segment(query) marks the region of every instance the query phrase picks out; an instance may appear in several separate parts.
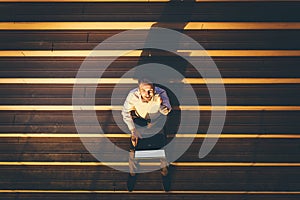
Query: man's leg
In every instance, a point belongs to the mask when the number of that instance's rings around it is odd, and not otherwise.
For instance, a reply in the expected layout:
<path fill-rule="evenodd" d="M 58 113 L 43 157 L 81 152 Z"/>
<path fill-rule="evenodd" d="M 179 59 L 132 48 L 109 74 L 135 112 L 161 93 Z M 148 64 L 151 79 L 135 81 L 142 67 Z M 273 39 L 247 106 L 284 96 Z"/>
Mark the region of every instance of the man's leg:
<path fill-rule="evenodd" d="M 134 158 L 135 151 L 132 149 L 130 149 L 129 156 L 129 171 L 131 176 L 135 176 L 138 169 L 138 163 Z"/>
<path fill-rule="evenodd" d="M 133 146 L 130 140 L 130 144 L 129 159 L 129 173 L 127 183 L 127 187 L 128 191 L 133 191 L 135 185 L 136 179 L 136 173 L 138 169 L 138 163 L 134 158 L 135 151 Z"/>
<path fill-rule="evenodd" d="M 168 166 L 169 166 L 167 161 L 164 157 L 163 159 L 160 159 L 161 163 L 160 165 L 161 169 L 161 175 L 163 176 L 167 176 L 168 174 Z"/>
<path fill-rule="evenodd" d="M 161 171 L 162 179 L 163 187 L 165 191 L 169 191 L 170 189 L 171 183 L 169 169 L 169 165 L 166 159 L 162 159 L 160 160 L 161 162 Z"/>
<path fill-rule="evenodd" d="M 161 174 L 162 178 L 163 187 L 165 191 L 169 191 L 170 189 L 171 183 L 171 179 L 169 167 L 169 163 L 166 158 L 161 158 L 163 159 L 160 159 Z M 167 143 L 167 139 L 163 128 L 157 136 L 157 141 L 160 141 L 160 148 L 164 148 L 164 147 Z"/>
<path fill-rule="evenodd" d="M 129 173 L 127 183 L 127 187 L 129 191 L 132 191 L 134 188 L 136 180 L 136 174 L 138 170 L 139 166 L 138 161 L 134 158 L 135 150 L 139 145 L 140 139 L 138 141 L 137 147 L 134 147 L 130 138 L 130 143 L 129 162 Z M 147 126 L 147 120 L 144 119 L 137 116 L 135 112 L 136 111 L 131 111 L 131 116 L 135 124 L 138 131 L 140 131 L 141 134 L 142 132 L 142 128 Z"/>

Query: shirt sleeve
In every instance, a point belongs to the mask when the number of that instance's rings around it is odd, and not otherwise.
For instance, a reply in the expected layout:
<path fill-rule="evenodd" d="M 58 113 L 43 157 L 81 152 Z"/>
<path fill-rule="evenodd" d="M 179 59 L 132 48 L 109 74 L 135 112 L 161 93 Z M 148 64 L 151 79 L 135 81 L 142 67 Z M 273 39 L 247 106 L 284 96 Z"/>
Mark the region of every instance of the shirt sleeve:
<path fill-rule="evenodd" d="M 162 100 L 162 104 L 160 106 L 160 110 L 159 108 L 160 113 L 164 115 L 168 115 L 168 114 L 171 110 L 172 109 L 170 103 L 169 99 L 165 90 L 164 90 L 159 94 Z"/>
<path fill-rule="evenodd" d="M 129 93 L 127 97 L 123 106 L 122 113 L 124 123 L 125 122 L 129 129 L 130 130 L 134 129 L 135 127 L 133 120 L 131 116 L 130 111 L 135 110 L 135 108 L 132 101 L 133 99 L 133 94 L 131 93 Z"/>

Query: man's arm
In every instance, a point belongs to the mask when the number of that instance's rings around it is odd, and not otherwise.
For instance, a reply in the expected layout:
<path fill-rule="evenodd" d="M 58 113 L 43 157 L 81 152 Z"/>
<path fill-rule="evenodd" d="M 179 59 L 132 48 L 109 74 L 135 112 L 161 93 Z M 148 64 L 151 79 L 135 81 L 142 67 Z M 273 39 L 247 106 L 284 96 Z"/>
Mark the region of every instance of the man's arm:
<path fill-rule="evenodd" d="M 131 116 L 130 111 L 135 110 L 135 108 L 132 101 L 133 95 L 132 93 L 129 93 L 127 97 L 123 106 L 122 112 L 123 120 L 127 125 L 130 131 L 131 131 L 136 128 L 135 127 L 133 120 Z"/>
<path fill-rule="evenodd" d="M 165 90 L 164 90 L 159 94 L 160 100 L 160 106 L 159 110 L 161 114 L 162 113 L 164 115 L 168 115 L 168 114 L 171 110 L 172 109 L 170 103 L 169 99 Z"/>
<path fill-rule="evenodd" d="M 131 133 L 131 141 L 134 147 L 135 146 L 136 146 L 138 142 L 138 138 L 141 137 L 140 133 L 136 130 L 132 117 L 130 111 L 135 110 L 135 107 L 133 103 L 133 99 L 134 97 L 132 93 L 129 93 L 123 106 L 122 113 L 123 119 L 124 121 L 127 125 Z"/>

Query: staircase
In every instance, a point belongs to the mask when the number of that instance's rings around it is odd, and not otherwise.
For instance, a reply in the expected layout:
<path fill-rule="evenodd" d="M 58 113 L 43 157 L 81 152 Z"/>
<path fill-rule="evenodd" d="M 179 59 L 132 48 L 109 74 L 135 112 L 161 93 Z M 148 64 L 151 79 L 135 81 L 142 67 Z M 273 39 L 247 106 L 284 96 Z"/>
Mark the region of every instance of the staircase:
<path fill-rule="evenodd" d="M 300 198 L 300 124 L 300 1 L 268 0 L 170 0 L 0 0 L 0 199 L 171 199 L 258 200 L 262 199 L 295 200 Z M 176 133 L 178 118 L 181 109 L 190 109 L 191 113 L 201 113 L 197 134 L 191 146 L 181 157 L 172 163 L 172 184 L 170 192 L 163 192 L 159 171 L 139 174 L 134 192 L 128 192 L 126 188 L 127 173 L 116 170 L 99 161 L 86 149 L 75 127 L 72 111 L 72 96 L 76 75 L 83 61 L 95 47 L 106 39 L 123 31 L 137 28 L 148 29 L 152 27 L 171 28 L 193 38 L 205 48 L 216 64 L 223 78 L 227 97 L 227 107 L 218 108 L 227 110 L 226 121 L 221 135 L 213 150 L 204 158 L 200 159 L 198 153 L 206 135 L 213 108 L 206 84 L 193 67 L 182 59 L 168 53 L 156 50 L 135 51 L 114 61 L 103 74 L 105 82 L 97 87 L 95 100 L 97 117 L 107 137 L 118 146 L 127 151 L 129 138 L 116 123 L 112 115 L 111 98 L 114 88 L 124 73 L 132 69 L 139 64 L 157 61 L 173 67 L 184 75 L 195 91 L 200 106 L 189 108 L 176 104 L 176 98 L 168 91 L 174 106 L 167 128 L 170 142 L 174 137 L 182 138 L 192 137 L 192 133 Z M 122 86 L 121 96 L 116 100 L 122 105 L 129 90 L 137 86 L 134 80 L 130 80 Z M 106 52 L 106 56 L 96 57 L 95 62 L 107 60 L 114 56 L 113 52 Z M 190 50 L 187 55 L 196 60 L 202 56 L 201 52 Z M 127 160 L 120 158 L 121 162 L 111 164 L 128 168 Z M 105 142 L 93 133 L 89 137 L 92 142 Z M 90 114 L 82 115 L 89 127 Z M 107 158 L 118 156 L 114 150 L 107 154 Z M 211 86 L 216 90 L 220 89 L 218 84 Z M 83 86 L 87 95 L 90 88 Z M 84 101 L 86 96 L 75 97 Z M 216 138 L 216 134 L 209 137 Z"/>

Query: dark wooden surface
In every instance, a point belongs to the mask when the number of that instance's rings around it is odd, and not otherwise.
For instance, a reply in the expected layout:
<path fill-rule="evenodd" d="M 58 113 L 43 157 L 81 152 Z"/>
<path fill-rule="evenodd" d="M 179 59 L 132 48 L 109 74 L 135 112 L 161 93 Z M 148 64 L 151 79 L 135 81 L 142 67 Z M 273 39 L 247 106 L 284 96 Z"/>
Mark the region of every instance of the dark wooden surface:
<path fill-rule="evenodd" d="M 77 137 L 39 137 L 41 133 L 60 134 L 77 134 L 71 111 L 23 111 L 17 110 L 9 111 L 4 109 L 0 111 L 0 199 L 164 199 L 204 199 L 295 200 L 300 198 L 300 194 L 284 193 L 277 192 L 300 192 L 300 171 L 298 166 L 276 166 L 276 163 L 299 163 L 300 139 L 284 137 L 293 134 L 298 136 L 300 112 L 292 109 L 277 111 L 260 110 L 240 111 L 228 111 L 222 134 L 258 134 L 281 134 L 283 138 L 220 138 L 213 150 L 207 157 L 199 160 L 198 153 L 204 138 L 196 138 L 186 152 L 176 162 L 221 162 L 224 166 L 172 166 L 172 191 L 183 191 L 176 193 L 156 193 L 152 191 L 162 191 L 161 179 L 159 171 L 139 175 L 135 191 L 147 191 L 143 193 L 126 193 L 127 174 L 104 166 L 75 166 L 70 164 L 77 162 L 98 162 Z M 80 22 L 150 22 L 157 21 L 158 25 L 166 26 L 168 22 L 174 22 L 180 31 L 196 40 L 207 50 L 300 50 L 299 30 L 180 30 L 188 22 L 300 22 L 300 2 L 281 1 L 279 2 L 229 2 L 199 3 L 190 2 L 152 3 L 0 3 L 0 22 Z M 7 50 L 91 50 L 99 43 L 112 35 L 122 32 L 118 30 L 38 31 L 22 30 L 14 31 L 4 30 L 0 32 L 0 51 Z M 241 57 L 227 57 L 221 56 L 213 58 L 223 78 L 300 78 L 300 57 L 257 57 L 254 51 L 253 56 Z M 0 78 L 67 78 L 74 78 L 85 57 L 2 57 L 0 59 Z M 299 84 L 225 84 L 228 106 L 299 106 Z M 72 84 L 0 84 L 0 105 L 72 105 Z M 140 63 L 157 62 L 171 66 L 189 78 L 200 77 L 193 67 L 183 60 L 162 52 L 154 53 L 152 57 L 120 57 L 102 75 L 106 78 L 119 78 L 125 73 Z M 114 121 L 111 111 L 97 111 L 98 119 L 105 133 L 116 134 L 124 132 L 116 125 L 115 120 L 122 121 L 120 114 Z M 96 105 L 110 105 L 114 84 L 98 85 L 96 96 Z M 194 88 L 200 105 L 210 105 L 210 97 L 206 85 L 195 84 Z M 175 109 L 170 115 L 170 121 L 167 128 L 170 141 L 176 132 L 179 112 Z M 201 111 L 201 119 L 197 134 L 206 134 L 211 115 L 211 111 Z M 275 163 L 274 167 L 254 166 L 243 167 L 225 166 L 228 162 Z M 127 93 L 135 85 L 124 85 L 119 90 L 119 96 L 114 98 L 121 105 Z M 109 58 L 104 58 L 93 60 L 91 70 L 85 73 L 86 77 L 93 77 L 95 72 L 102 69 L 96 64 Z M 117 137 L 110 140 L 123 149 L 128 149 L 128 138 Z M 90 127 L 91 115 L 82 112 L 83 126 Z M 31 133 L 38 137 L 8 136 L 15 133 Z M 13 165 L 14 162 L 46 162 L 42 165 L 22 164 Z M 212 191 L 204 194 L 186 194 L 185 191 Z M 91 142 L 103 145 L 103 140 L 91 138 Z M 113 151 L 105 153 L 106 159 L 116 155 Z M 249 193 L 249 191 L 268 191 L 271 193 Z M 64 162 L 62 166 L 50 165 L 54 162 Z M 189 119 L 193 120 L 195 111 L 190 112 Z M 188 132 L 192 125 L 187 124 L 184 129 Z M 170 94 L 172 102 L 176 102 L 176 98 Z M 44 191 L 42 190 L 62 190 L 62 192 Z M 185 144 L 179 140 L 178 147 Z M 72 193 L 76 189 L 84 192 Z M 121 121 L 121 126 L 126 129 L 125 124 Z M 95 193 L 96 189 L 105 193 Z M 112 49 L 118 44 L 111 44 Z M 125 157 L 119 160 L 126 162 Z M 213 191 L 224 191 L 218 194 Z M 235 195 L 232 191 L 240 191 Z M 2 190 L 17 190 L 7 192 Z"/>
<path fill-rule="evenodd" d="M 73 194 L 57 193 L 48 193 L 45 196 L 44 193 L 31 193 L 5 194 L 4 192 L 3 197 L 6 199 L 39 199 L 74 199 L 74 198 L 82 200 L 94 199 L 96 198 L 108 200 L 113 199 L 124 199 L 137 200 L 141 199 L 142 200 L 147 199 L 158 198 L 164 200 L 179 200 L 183 199 L 196 200 L 200 199 L 217 200 L 239 200 L 241 199 L 258 200 L 262 199 L 267 200 L 283 200 L 281 199 L 290 200 L 298 200 L 300 195 L 291 195 L 283 194 L 275 195 L 269 194 L 265 195 L 261 194 L 213 194 L 215 193 L 207 194 L 201 194 L 169 193 L 157 193 L 159 194 L 153 193 L 136 193 L 132 193 L 114 194 L 108 193 L 110 194 L 102 193 L 77 193 Z"/>
<path fill-rule="evenodd" d="M 214 2 L 206 3 L 184 2 L 158 3 L 70 3 L 20 3 L 16 4 L 2 3 L 0 8 L 1 12 L 1 21 L 142 21 L 158 21 L 163 19 L 170 21 L 181 21 L 185 20 L 194 21 L 277 21 L 299 21 L 299 14 L 298 12 L 300 7 L 298 2 L 288 2 L 283 1 L 279 2 Z M 134 14 L 131 13 L 134 9 Z"/>
<path fill-rule="evenodd" d="M 245 85 L 226 85 L 225 87 L 228 105 L 236 106 L 241 105 L 262 105 L 266 106 L 287 105 L 299 105 L 300 100 L 300 96 L 299 92 L 300 88 L 299 84 L 284 84 L 270 85 L 265 84 L 261 85 L 247 84 Z M 50 84 L 25 84 L 27 85 L 19 84 L 0 84 L 0 103 L 4 105 L 72 105 L 73 85 L 63 84 L 52 85 Z M 112 99 L 115 105 L 121 105 L 123 104 L 128 93 L 135 85 L 120 85 L 115 89 L 113 84 L 98 85 L 95 96 L 95 105 L 111 105 Z M 198 100 L 203 105 L 210 105 L 211 103 L 208 88 L 204 85 L 192 85 Z M 181 95 L 185 97 L 190 97 L 190 91 L 188 87 L 183 86 L 182 93 Z M 74 98 L 83 102 L 88 95 L 84 93 L 82 96 L 73 97 Z M 222 90 L 217 86 L 211 86 L 215 91 Z M 193 101 L 186 100 L 186 105 L 193 105 Z M 82 89 L 90 90 L 90 88 L 82 86 Z M 111 97 L 113 93 L 115 97 Z"/>
<path fill-rule="evenodd" d="M 220 138 L 211 153 L 206 157 L 202 159 L 199 159 L 198 155 L 200 147 L 203 141 L 203 138 L 196 138 L 189 148 L 178 160 L 180 162 L 247 162 L 289 162 L 294 163 L 299 162 L 298 152 L 300 147 L 299 144 L 299 139 L 258 139 L 236 138 L 232 139 L 226 138 Z M 0 155 L 0 162 L 10 161 L 15 162 L 30 161 L 43 162 L 47 161 L 56 162 L 97 162 L 97 161 L 84 146 L 80 138 L 68 138 L 64 137 L 50 138 L 11 138 L 1 138 Z M 129 149 L 128 142 L 129 138 L 108 138 L 119 147 L 125 150 Z M 91 145 L 100 146 L 98 147 L 105 145 L 105 140 L 98 138 L 91 138 L 84 141 Z M 115 151 L 108 151 L 106 157 L 109 161 L 113 161 L 113 157 L 118 158 L 120 162 L 127 162 L 126 158 L 118 156 Z M 177 137 L 176 147 L 181 148 L 187 142 Z M 173 140 L 170 134 L 169 143 Z M 177 152 L 175 148 L 173 152 Z"/>
<path fill-rule="evenodd" d="M 227 190 L 274 191 L 297 191 L 299 182 L 299 167 L 173 167 L 172 172 L 172 189 L 175 190 L 202 190 L 214 190 L 217 188 L 222 188 L 222 190 Z M 63 190 L 95 190 L 99 189 L 104 190 L 126 190 L 126 183 L 127 173 L 121 172 L 105 167 L 99 166 L 95 167 L 91 166 L 74 166 L 70 167 L 60 166 L 1 166 L 1 189 L 38 189 L 45 190 L 50 189 L 54 190 L 58 189 Z M 162 186 L 160 180 L 160 172 L 154 172 L 139 174 L 136 190 L 161 190 Z"/>
<path fill-rule="evenodd" d="M 298 111 L 227 111 L 227 115 L 224 126 L 223 133 L 257 133 L 255 134 L 265 133 L 290 134 L 288 133 L 299 134 L 297 124 L 300 112 Z M 1 115 L 0 129 L 2 133 L 13 132 L 20 133 L 24 132 L 33 133 L 41 133 L 45 132 L 54 133 L 76 133 L 76 129 L 74 123 L 72 111 L 0 111 Z M 114 121 L 112 117 L 111 111 L 97 111 L 98 119 L 105 133 L 120 133 L 122 132 L 116 124 L 117 123 L 126 130 L 126 125 L 122 122 L 121 115 L 117 113 Z M 200 122 L 198 130 L 199 133 L 206 133 L 209 123 L 211 115 L 210 111 L 200 111 Z M 168 128 L 168 133 L 176 133 L 178 125 L 178 114 L 175 110 L 170 116 Z M 79 125 L 89 127 L 96 126 L 91 123 L 92 118 L 90 112 L 81 111 L 82 121 Z M 196 124 L 191 124 L 185 123 L 182 130 L 189 133 L 191 127 L 195 128 Z M 189 119 L 193 119 L 196 111 L 190 111 Z"/>
<path fill-rule="evenodd" d="M 298 49 L 300 42 L 299 36 L 300 32 L 299 30 L 244 30 L 240 31 L 232 30 L 208 30 L 200 32 L 196 30 L 186 30 L 181 32 L 189 36 L 202 45 L 206 49 L 217 49 L 222 50 L 226 49 L 239 50 L 243 49 L 245 50 L 270 49 L 268 50 L 277 49 Z M 69 50 L 76 49 L 80 50 L 93 49 L 102 41 L 122 31 L 115 31 L 117 30 L 85 31 L 34 31 L 26 30 L 28 31 L 2 31 L 0 34 L 0 49 L 9 49 L 13 50 L 17 49 L 26 50 Z M 119 44 L 111 44 L 110 48 L 118 47 Z M 126 41 L 124 41 L 127 47 L 131 45 Z M 184 48 L 184 44 L 179 45 Z"/>
<path fill-rule="evenodd" d="M 300 70 L 298 66 L 300 65 L 300 57 L 255 57 L 255 55 L 252 57 L 212 57 L 223 78 L 299 78 Z M 10 57 L 0 57 L 0 76 L 3 78 L 35 78 L 75 78 L 78 70 L 85 58 L 81 57 Z M 102 78 L 119 78 L 127 71 L 134 68 L 140 62 L 146 63 L 149 62 L 159 62 L 168 65 L 181 72 L 182 72 L 185 77 L 190 78 L 196 77 L 201 79 L 201 77 L 192 66 L 180 59 L 172 60 L 176 58 L 165 56 L 167 57 L 157 57 L 149 59 L 145 58 L 129 57 L 121 57 L 114 61 L 106 70 L 103 74 Z M 104 58 L 100 59 L 90 60 L 90 71 L 86 72 L 85 77 L 95 77 L 95 72 L 98 70 L 103 71 L 104 66 L 100 66 L 96 64 L 109 60 L 109 58 Z M 191 58 L 192 61 L 199 61 L 198 58 Z M 181 69 L 183 65 L 185 69 Z M 265 87 L 262 84 L 261 87 Z"/>

